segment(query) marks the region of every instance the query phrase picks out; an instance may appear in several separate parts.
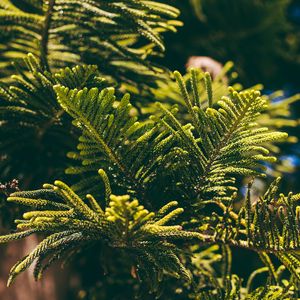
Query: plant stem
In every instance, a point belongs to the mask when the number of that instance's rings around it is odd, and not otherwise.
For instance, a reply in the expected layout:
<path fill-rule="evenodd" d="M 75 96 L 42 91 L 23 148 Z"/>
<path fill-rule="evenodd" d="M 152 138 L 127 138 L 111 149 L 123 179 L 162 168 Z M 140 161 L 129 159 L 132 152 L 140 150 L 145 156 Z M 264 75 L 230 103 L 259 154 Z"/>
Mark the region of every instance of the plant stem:
<path fill-rule="evenodd" d="M 55 0 L 49 0 L 47 11 L 45 17 L 45 22 L 44 27 L 42 32 L 41 41 L 41 61 L 45 69 L 45 70 L 50 71 L 50 69 L 47 56 L 48 56 L 48 49 L 49 35 L 49 31 L 51 23 L 52 15 L 55 3 Z"/>

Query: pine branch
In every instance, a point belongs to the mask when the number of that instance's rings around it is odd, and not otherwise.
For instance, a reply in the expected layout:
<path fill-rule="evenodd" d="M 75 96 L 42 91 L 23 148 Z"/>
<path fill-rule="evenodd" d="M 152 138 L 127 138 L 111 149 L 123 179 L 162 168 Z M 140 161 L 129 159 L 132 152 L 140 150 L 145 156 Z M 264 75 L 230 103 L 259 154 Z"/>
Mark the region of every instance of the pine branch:
<path fill-rule="evenodd" d="M 176 27 L 182 24 L 172 18 L 177 18 L 179 11 L 171 6 L 152 1 L 136 1 L 132 0 L 124 2 L 112 1 L 90 0 L 82 2 L 77 0 L 67 1 L 56 0 L 44 1 L 31 1 L 26 4 L 26 12 L 21 3 L 5 0 L 5 4 L 0 7 L 1 48 L 4 55 L 0 58 L 3 64 L 1 75 L 5 77 L 11 74 L 10 60 L 20 61 L 26 53 L 33 53 L 39 58 L 47 72 L 51 69 L 55 72 L 63 66 L 72 66 L 83 63 L 101 65 L 101 71 L 105 77 L 113 77 L 119 82 L 123 82 L 135 86 L 144 85 L 145 78 L 154 83 L 155 79 L 166 78 L 165 69 L 150 63 L 144 59 L 158 50 L 164 52 L 162 33 L 166 31 L 176 31 Z"/>
<path fill-rule="evenodd" d="M 59 102 L 66 112 L 71 115 L 74 119 L 73 123 L 82 130 L 82 135 L 79 139 L 78 152 L 73 152 L 69 153 L 69 157 L 75 158 L 81 162 L 81 166 L 70 167 L 65 171 L 69 174 L 83 174 L 84 178 L 72 187 L 77 191 L 87 193 L 97 193 L 96 188 L 90 185 L 90 180 L 94 180 L 97 170 L 101 168 L 110 173 L 113 180 L 114 188 L 124 190 L 137 195 L 143 201 L 151 205 L 146 193 L 156 184 L 157 177 L 156 176 L 165 163 L 164 156 L 172 146 L 173 140 L 170 136 L 165 133 L 160 131 L 160 126 L 153 121 L 141 122 L 137 121 L 137 117 L 130 116 L 130 111 L 132 107 L 129 101 L 129 95 L 125 94 L 120 101 L 116 100 L 114 88 L 109 88 L 101 91 L 96 89 L 70 90 L 62 86 L 55 87 Z"/>
<path fill-rule="evenodd" d="M 56 95 L 53 87 L 58 83 L 63 84 L 72 88 L 84 86 L 99 87 L 103 87 L 107 84 L 101 77 L 95 65 L 88 66 L 84 65 L 71 68 L 66 68 L 55 74 L 52 74 L 44 70 L 37 60 L 32 54 L 28 54 L 24 61 L 27 66 L 27 72 L 20 71 L 18 64 L 16 67 L 19 71 L 19 74 L 13 76 L 13 81 L 10 85 L 2 83 L 0 85 L 0 133 L 1 135 L 0 148 L 3 157 L 0 162 L 3 179 L 8 180 L 16 175 L 20 179 L 24 177 L 28 178 L 33 177 L 29 185 L 44 179 L 51 177 L 51 170 L 62 171 L 66 166 L 64 161 L 65 153 L 73 148 L 78 135 L 71 125 L 71 120 L 58 103 L 56 99 Z M 32 168 L 35 168 L 35 174 L 32 174 Z M 45 162 L 41 165 L 41 161 Z"/>
<path fill-rule="evenodd" d="M 189 112 L 191 123 L 183 126 L 181 120 L 176 118 L 175 114 L 163 106 L 159 105 L 165 117 L 161 121 L 166 130 L 178 139 L 179 145 L 188 152 L 185 159 L 189 160 L 188 168 L 193 167 L 193 172 L 185 171 L 190 174 L 188 182 L 193 182 L 192 190 L 196 191 L 196 196 L 203 199 L 215 197 L 227 197 L 229 191 L 235 189 L 234 184 L 235 180 L 232 175 L 241 175 L 245 176 L 254 175 L 263 175 L 259 170 L 262 161 L 273 162 L 277 159 L 269 154 L 266 144 L 285 139 L 288 134 L 277 132 L 273 132 L 265 128 L 259 128 L 257 121 L 261 113 L 266 107 L 266 102 L 260 95 L 258 91 L 253 91 L 238 92 L 229 87 L 229 96 L 224 96 L 221 100 L 217 102 L 216 108 L 211 107 L 203 108 L 200 99 L 194 99 L 188 94 L 186 86 L 183 79 L 179 73 L 175 73 L 180 90 L 186 106 Z M 210 81 L 207 81 L 208 94 L 211 93 Z M 185 176 L 182 180 L 187 180 Z M 184 187 L 184 183 L 179 183 Z M 211 94 L 208 98 L 212 98 Z"/>
<path fill-rule="evenodd" d="M 182 213 L 183 209 L 172 209 L 175 203 L 165 205 L 157 215 L 147 210 L 135 199 L 131 200 L 129 195 L 119 196 L 111 195 L 109 204 L 104 210 L 100 209 L 103 203 L 99 203 L 90 195 L 85 196 L 90 202 L 90 206 L 65 184 L 59 181 L 55 181 L 54 185 L 45 184 L 44 189 L 34 191 L 13 193 L 7 200 L 11 202 L 21 203 L 39 209 L 30 211 L 23 214 L 23 219 L 15 221 L 20 232 L 0 237 L 1 243 L 23 238 L 36 232 L 43 232 L 46 236 L 31 253 L 18 262 L 11 270 L 8 285 L 12 283 L 16 276 L 25 270 L 37 259 L 35 274 L 38 279 L 41 275 L 42 271 L 48 267 L 48 262 L 43 267 L 43 262 L 48 255 L 53 262 L 58 259 L 60 254 L 64 254 L 67 249 L 71 250 L 77 245 L 83 245 L 98 241 L 102 241 L 109 247 L 116 249 L 124 249 L 133 255 L 136 263 L 141 265 L 139 273 L 146 278 L 153 278 L 153 268 L 148 269 L 148 264 L 153 264 L 155 273 L 164 270 L 166 274 L 187 280 L 191 279 L 189 273 L 180 260 L 181 251 L 175 244 L 176 240 L 187 241 L 202 238 L 197 233 L 185 231 L 178 225 L 166 225 Z"/>
<path fill-rule="evenodd" d="M 219 201 L 214 202 L 224 211 L 223 215 L 214 214 L 213 219 L 206 218 L 203 222 L 205 224 L 207 238 L 205 242 L 214 243 L 224 243 L 236 247 L 245 248 L 259 253 L 261 259 L 267 266 L 274 283 L 278 283 L 278 279 L 271 261 L 267 253 L 276 255 L 279 259 L 295 277 L 299 282 L 298 265 L 300 266 L 299 257 L 297 254 L 300 248 L 299 237 L 299 207 L 297 203 L 300 195 L 289 193 L 288 197 L 281 194 L 277 197 L 277 193 L 279 181 L 277 178 L 270 186 L 264 195 L 254 204 L 250 197 L 250 193 L 248 192 L 245 206 L 241 208 L 239 212 L 235 213 L 232 206 L 227 206 Z"/>

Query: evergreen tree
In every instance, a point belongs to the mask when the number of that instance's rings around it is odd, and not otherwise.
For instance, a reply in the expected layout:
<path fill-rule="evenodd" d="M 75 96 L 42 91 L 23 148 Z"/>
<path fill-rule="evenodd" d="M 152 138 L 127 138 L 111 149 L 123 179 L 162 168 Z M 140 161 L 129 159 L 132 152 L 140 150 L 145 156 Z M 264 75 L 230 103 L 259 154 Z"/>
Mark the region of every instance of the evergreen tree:
<path fill-rule="evenodd" d="M 7 201 L 23 209 L 15 219 L 17 231 L 0 236 L 0 243 L 8 243 L 37 233 L 42 239 L 32 251 L 13 266 L 8 277 L 8 286 L 14 283 L 18 275 L 33 265 L 33 277 L 40 280 L 45 270 L 56 262 L 76 264 L 80 258 L 97 265 L 98 272 L 93 286 L 86 286 L 86 292 L 77 298 L 94 299 L 294 299 L 299 298 L 300 276 L 300 214 L 300 194 L 280 193 L 280 178 L 274 179 L 264 193 L 255 198 L 251 192 L 256 178 L 266 178 L 265 163 L 272 164 L 276 170 L 276 156 L 280 150 L 279 143 L 296 141 L 281 130 L 285 126 L 296 126 L 298 122 L 290 117 L 290 105 L 299 98 L 295 96 L 278 103 L 271 102 L 273 96 L 262 96 L 259 87 L 244 90 L 238 83 L 228 87 L 230 62 L 220 75 L 212 79 L 210 74 L 193 68 L 184 77 L 176 70 L 171 76 L 169 71 L 153 65 L 146 59 L 148 55 L 164 49 L 161 32 L 175 29 L 178 10 L 156 1 L 130 0 L 124 2 L 95 0 L 44 1 L 36 0 L 13 1 L 5 0 L 0 5 L 1 43 L 2 80 L 0 92 L 0 147 L 3 158 L 0 163 L 4 180 L 17 176 L 21 182 L 27 180 L 25 190 L 20 190 L 15 181 L 0 187 L 9 195 Z M 259 257 L 262 264 L 245 277 L 234 274 L 235 248 L 252 251 Z M 238 181 L 242 178 L 249 178 L 244 198 L 240 193 Z M 18 74 L 8 78 L 13 60 Z M 39 188 L 40 181 L 54 181 Z M 87 270 L 81 277 L 94 275 Z M 131 101 L 128 91 L 134 95 Z"/>

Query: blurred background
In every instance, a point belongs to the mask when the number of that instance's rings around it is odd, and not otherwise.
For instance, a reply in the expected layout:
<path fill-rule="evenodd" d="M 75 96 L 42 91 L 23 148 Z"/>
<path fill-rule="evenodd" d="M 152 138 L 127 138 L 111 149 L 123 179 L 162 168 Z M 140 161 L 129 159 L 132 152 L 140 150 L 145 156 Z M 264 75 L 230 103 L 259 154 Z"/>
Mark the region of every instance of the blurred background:
<path fill-rule="evenodd" d="M 286 0 L 190 0 L 183 1 L 179 0 L 168 1 L 164 1 L 173 4 L 181 10 L 181 19 L 184 23 L 184 27 L 180 28 L 177 34 L 168 34 L 165 43 L 167 47 L 166 56 L 160 61 L 171 69 L 183 70 L 186 62 L 190 56 L 208 56 L 224 64 L 230 60 L 234 62 L 241 82 L 246 85 L 253 85 L 259 82 L 263 83 L 267 88 L 277 89 L 288 88 L 295 88 L 300 85 L 299 69 L 300 63 L 300 34 L 299 30 L 300 22 L 300 1 Z"/>
<path fill-rule="evenodd" d="M 284 98 L 300 92 L 300 0 L 188 0 L 184 1 L 178 0 L 169 1 L 165 0 L 166 3 L 170 3 L 182 10 L 180 18 L 184 24 L 176 34 L 167 34 L 165 42 L 167 50 L 164 57 L 159 58 L 159 63 L 166 65 L 169 69 L 184 72 L 188 64 L 197 57 L 208 57 L 222 65 L 231 60 L 234 64 L 234 70 L 238 75 L 236 81 L 246 88 L 259 84 L 263 84 L 263 94 L 270 94 L 281 89 L 284 96 L 276 98 L 273 101 L 280 101 Z M 300 147 L 298 142 L 282 146 L 281 158 L 286 166 L 293 169 L 293 173 L 286 172 L 285 177 L 284 189 L 299 192 L 300 188 L 298 183 L 300 160 Z M 300 100 L 292 106 L 292 118 L 300 119 Z M 299 126 L 285 129 L 291 135 L 299 137 Z"/>

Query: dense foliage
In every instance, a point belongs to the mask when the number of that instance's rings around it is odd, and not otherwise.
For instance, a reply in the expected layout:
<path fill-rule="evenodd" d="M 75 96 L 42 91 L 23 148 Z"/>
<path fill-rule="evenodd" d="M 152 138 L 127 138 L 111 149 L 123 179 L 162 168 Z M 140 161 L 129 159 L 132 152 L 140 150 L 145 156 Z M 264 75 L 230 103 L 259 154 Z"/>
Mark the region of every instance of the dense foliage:
<path fill-rule="evenodd" d="M 12 242 L 36 234 L 41 237 L 39 244 L 12 267 L 7 280 L 10 286 L 18 275 L 33 265 L 34 279 L 41 279 L 43 272 L 54 263 L 71 264 L 84 277 L 96 277 L 93 285 L 86 285 L 84 293 L 78 293 L 78 299 L 293 299 L 299 298 L 300 276 L 300 194 L 280 193 L 280 177 L 271 179 L 272 175 L 283 175 L 284 166 L 276 163 L 282 144 L 298 141 L 283 130 L 299 123 L 291 117 L 291 106 L 300 96 L 295 96 L 274 102 L 279 93 L 267 96 L 262 94 L 260 85 L 244 90 L 240 84 L 232 83 L 231 62 L 216 76 L 192 67 L 184 77 L 178 71 L 172 72 L 150 62 L 149 55 L 160 55 L 164 48 L 162 33 L 176 30 L 178 10 L 161 2 L 140 0 L 115 1 L 5 0 L 0 3 L 0 52 L 1 70 L 0 103 L 1 167 L 3 182 L 0 190 L 8 195 L 1 218 L 8 219 L 8 211 L 15 216 L 16 231 L 0 236 L 0 243 Z M 234 272 L 236 250 L 254 253 L 261 261 L 246 277 Z M 264 180 L 269 187 L 256 197 L 252 190 L 257 180 Z M 82 259 L 97 266 L 96 275 L 76 264 Z M 241 193 L 241 181 L 246 185 L 245 193 Z M 198 17 L 205 18 L 199 9 Z"/>

